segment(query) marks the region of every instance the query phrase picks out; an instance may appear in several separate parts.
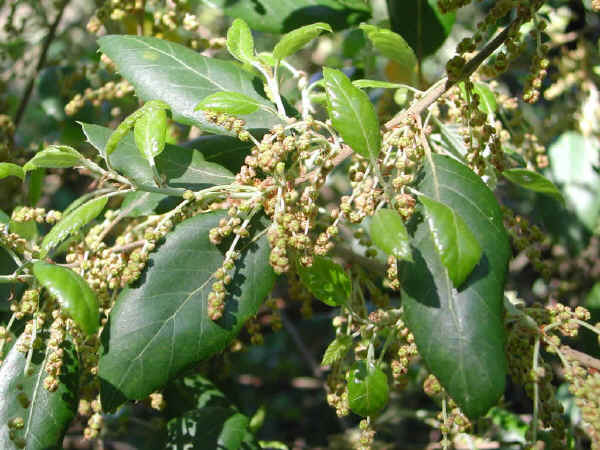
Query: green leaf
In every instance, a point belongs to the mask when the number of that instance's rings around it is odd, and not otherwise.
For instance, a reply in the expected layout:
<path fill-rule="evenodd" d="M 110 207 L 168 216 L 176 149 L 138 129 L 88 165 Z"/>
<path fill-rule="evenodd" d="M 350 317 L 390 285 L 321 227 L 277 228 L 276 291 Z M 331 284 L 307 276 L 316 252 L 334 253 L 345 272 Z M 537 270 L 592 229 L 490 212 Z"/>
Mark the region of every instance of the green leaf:
<path fill-rule="evenodd" d="M 237 116 L 250 114 L 256 111 L 260 108 L 265 106 L 255 100 L 245 95 L 235 92 L 217 92 L 206 97 L 196 106 L 195 110 L 208 110 Z"/>
<path fill-rule="evenodd" d="M 542 175 L 530 170 L 519 168 L 515 168 L 502 171 L 502 175 L 510 181 L 522 187 L 533 191 L 551 196 L 563 204 L 566 203 L 559 189 L 549 180 Z"/>
<path fill-rule="evenodd" d="M 29 176 L 29 181 L 28 198 L 30 205 L 35 206 L 39 201 L 42 195 L 45 176 L 46 174 L 46 168 L 41 168 L 30 171 Z"/>
<path fill-rule="evenodd" d="M 347 374 L 348 399 L 350 408 L 355 414 L 365 417 L 374 415 L 378 413 L 387 405 L 389 397 L 389 388 L 386 374 L 372 363 L 361 361 L 354 363 Z"/>
<path fill-rule="evenodd" d="M 205 135 L 191 141 L 186 146 L 201 152 L 207 161 L 221 165 L 233 173 L 238 173 L 241 167 L 244 163 L 245 157 L 250 154 L 251 149 L 254 145 L 251 141 L 243 142 L 236 138 L 228 136 Z M 260 133 L 254 136 L 260 141 L 264 134 Z"/>
<path fill-rule="evenodd" d="M 551 164 L 550 166 L 553 180 L 558 184 L 569 205 L 573 208 L 579 220 L 592 232 L 597 225 L 600 214 L 600 175 L 593 168 L 598 163 L 600 152 L 600 147 L 595 139 L 585 137 L 573 131 L 569 131 L 562 134 L 550 147 L 548 151 Z"/>
<path fill-rule="evenodd" d="M 43 239 L 40 249 L 40 257 L 43 258 L 53 249 L 68 237 L 96 218 L 103 210 L 108 200 L 108 197 L 100 197 L 87 202 L 62 218 L 49 232 Z"/>
<path fill-rule="evenodd" d="M 326 22 L 336 31 L 356 25 L 370 18 L 371 11 L 367 3 L 362 0 L 240 0 L 233 1 L 227 0 L 190 0 L 199 8 L 205 5 L 217 8 L 225 14 L 232 17 L 238 17 L 244 19 L 253 30 L 274 33 L 284 33 L 317 22 Z"/>
<path fill-rule="evenodd" d="M 410 239 L 402 218 L 395 210 L 387 209 L 381 209 L 372 217 L 370 225 L 370 236 L 375 245 L 388 254 L 402 260 L 413 261 L 411 253 L 410 243 Z"/>
<path fill-rule="evenodd" d="M 451 32 L 455 19 L 455 13 L 443 14 L 439 8 L 437 0 L 387 0 L 388 8 L 392 30 L 401 35 L 415 52 L 419 60 L 436 52 L 442 45 Z"/>
<path fill-rule="evenodd" d="M 282 60 L 300 50 L 311 41 L 320 35 L 324 31 L 332 32 L 332 28 L 327 23 L 319 22 L 296 29 L 284 35 L 281 39 L 275 46 L 273 52 L 273 57 L 277 60 Z"/>
<path fill-rule="evenodd" d="M 339 335 L 329 344 L 326 350 L 322 359 L 321 365 L 324 366 L 330 365 L 342 359 L 352 347 L 353 341 L 352 337 L 348 335 Z"/>
<path fill-rule="evenodd" d="M 171 420 L 167 425 L 168 435 L 167 448 L 175 448 L 179 449 L 190 448 L 199 449 L 252 450 L 260 448 L 254 439 L 248 428 L 249 424 L 249 418 L 230 407 L 213 406 L 189 411 L 182 416 Z"/>
<path fill-rule="evenodd" d="M 15 450 L 22 448 L 29 450 L 46 450 L 62 448 L 63 438 L 71 421 L 77 413 L 78 397 L 78 359 L 70 341 L 65 341 L 61 347 L 64 351 L 63 364 L 59 378 L 60 383 L 57 390 L 52 393 L 44 388 L 43 381 L 47 375 L 45 371 L 45 351 L 41 349 L 34 350 L 29 368 L 33 373 L 25 377 L 26 354 L 18 351 L 18 345 L 13 345 L 0 367 L 0 435 L 0 449 Z M 8 422 L 20 417 L 24 422 L 24 427 L 16 431 L 16 438 L 26 445 L 17 448 L 15 440 L 10 440 Z M 48 338 L 48 333 L 40 333 L 43 338 Z M 19 342 L 26 337 L 21 335 Z"/>
<path fill-rule="evenodd" d="M 388 58 L 397 61 L 403 67 L 414 70 L 417 66 L 418 62 L 414 52 L 402 36 L 389 30 L 366 24 L 361 24 L 360 27 L 376 49 L 383 55 Z"/>
<path fill-rule="evenodd" d="M 108 35 L 99 39 L 101 51 L 111 58 L 120 73 L 135 87 L 137 95 L 144 100 L 158 99 L 168 104 L 176 121 L 186 124 L 198 126 L 202 130 L 218 134 L 234 134 L 206 120 L 204 113 L 194 110 L 198 100 L 218 91 L 230 91 L 242 93 L 266 106 L 273 106 L 263 95 L 256 90 L 256 86 L 262 86 L 262 83 L 234 62 L 205 57 L 196 52 L 181 45 L 155 38 L 126 35 Z M 272 112 L 262 109 L 245 118 L 248 129 L 260 128 L 265 129 L 282 122 L 280 118 Z"/>
<path fill-rule="evenodd" d="M 429 163 L 425 167 L 425 172 L 417 187 L 421 192 L 442 202 L 462 218 L 483 250 L 479 263 L 459 290 L 455 289 L 440 258 L 427 219 L 414 224 L 413 243 L 414 263 L 405 263 L 402 268 L 402 298 L 407 325 L 414 335 L 418 349 L 429 369 L 469 418 L 477 418 L 497 403 L 504 390 L 507 369 L 504 348 L 503 295 L 505 278 L 511 250 L 503 224 L 500 208 L 493 194 L 476 174 L 452 158 L 433 154 L 435 173 Z"/>
<path fill-rule="evenodd" d="M 492 114 L 496 112 L 497 108 L 497 104 L 495 96 L 493 92 L 488 85 L 478 82 L 474 82 L 473 93 L 479 95 L 479 102 L 478 109 L 483 112 L 487 114 Z M 467 94 L 464 82 L 460 82 L 459 85 L 462 95 L 465 100 L 467 99 Z"/>
<path fill-rule="evenodd" d="M 167 212 L 177 205 L 179 198 L 177 197 L 172 197 L 159 193 L 139 191 L 135 191 L 125 195 L 120 209 L 127 214 L 127 217 L 136 217 L 147 216 L 153 214 L 158 214 Z"/>
<path fill-rule="evenodd" d="M 0 163 L 0 180 L 9 176 L 15 176 L 23 180 L 25 176 L 25 170 L 20 166 L 12 163 L 4 163 Z"/>
<path fill-rule="evenodd" d="M 97 332 L 99 325 L 99 308 L 98 301 L 95 294 L 84 279 L 71 269 L 42 261 L 38 261 L 33 264 L 33 273 L 38 281 L 58 302 L 64 311 L 86 334 L 91 335 Z"/>
<path fill-rule="evenodd" d="M 181 195 L 186 189 L 199 190 L 212 185 L 228 184 L 234 181 L 234 177 L 232 173 L 218 164 L 206 161 L 201 153 L 195 150 L 166 144 L 165 149 L 154 161 L 160 174 L 166 177 L 166 185 L 174 191 L 174 195 Z M 142 190 L 149 186 L 154 186 L 154 179 L 152 170 L 147 160 L 141 156 L 130 133 L 122 139 L 116 149 L 110 156 L 111 166 L 136 183 Z M 87 138 L 88 142 L 102 153 L 112 132 L 110 129 L 92 124 L 82 124 L 83 131 Z M 222 140 L 215 139 L 216 143 L 228 142 L 229 137 L 218 137 Z M 226 147 L 220 150 L 227 151 Z"/>
<path fill-rule="evenodd" d="M 242 63 L 251 64 L 255 60 L 254 49 L 254 40 L 250 29 L 244 20 L 238 18 L 234 20 L 227 33 L 227 39 L 226 43 L 228 51 L 231 55 Z"/>
<path fill-rule="evenodd" d="M 460 288 L 473 270 L 481 258 L 482 250 L 476 238 L 463 219 L 451 208 L 424 195 L 420 195 L 419 199 L 424 206 L 429 227 L 434 244 L 442 262 L 448 271 L 448 275 L 456 288 Z"/>
<path fill-rule="evenodd" d="M 11 220 L 9 224 L 9 229 L 11 233 L 16 233 L 21 237 L 27 240 L 35 240 L 38 236 L 38 230 L 36 222 L 34 220 L 30 220 L 25 222 L 19 222 Z M 16 207 L 15 209 L 20 209 L 20 207 Z"/>
<path fill-rule="evenodd" d="M 297 269 L 300 278 L 305 287 L 318 299 L 329 306 L 340 306 L 347 303 L 351 293 L 351 281 L 341 266 L 333 261 L 329 258 L 316 255 L 313 259 L 313 264 L 308 268 L 299 263 Z"/>
<path fill-rule="evenodd" d="M 273 285 L 276 276 L 268 263 L 270 248 L 265 235 L 248 246 L 236 262 L 236 269 L 225 300 L 226 308 L 222 319 L 214 323 L 207 315 L 207 298 L 213 282 L 212 274 L 224 263 L 223 250 L 210 243 L 208 233 L 227 214 L 216 212 L 198 215 L 179 224 L 149 260 L 147 268 L 138 284 L 121 292 L 111 313 L 109 322 L 102 334 L 104 353 L 100 360 L 99 373 L 102 383 L 102 404 L 108 411 L 119 405 L 125 397 L 129 399 L 141 399 L 162 386 L 182 370 L 223 350 L 237 334 L 247 319 L 254 315 Z M 257 232 L 261 226 L 254 221 L 251 228 Z"/>
<path fill-rule="evenodd" d="M 361 79 L 359 80 L 353 80 L 352 83 L 355 86 L 362 89 L 367 88 L 374 88 L 395 89 L 404 88 L 406 85 L 401 84 L 384 81 L 376 80 Z"/>
<path fill-rule="evenodd" d="M 134 127 L 134 135 L 136 146 L 145 159 L 149 161 L 153 161 L 155 157 L 162 153 L 165 147 L 166 134 L 167 128 L 167 115 L 165 109 L 158 107 L 151 107 L 144 112 L 140 118 L 136 120 Z"/>
<path fill-rule="evenodd" d="M 83 156 L 73 148 L 63 145 L 53 145 L 35 154 L 33 158 L 26 163 L 23 168 L 25 172 L 40 168 L 69 168 L 80 164 L 83 160 Z"/>
<path fill-rule="evenodd" d="M 379 129 L 379 124 L 375 110 L 366 93 L 354 86 L 345 74 L 338 70 L 327 68 L 323 68 L 324 84 L 327 95 L 327 109 L 334 128 L 336 129 L 346 143 L 356 152 L 367 159 L 372 160 L 378 156 L 381 146 L 381 137 Z"/>

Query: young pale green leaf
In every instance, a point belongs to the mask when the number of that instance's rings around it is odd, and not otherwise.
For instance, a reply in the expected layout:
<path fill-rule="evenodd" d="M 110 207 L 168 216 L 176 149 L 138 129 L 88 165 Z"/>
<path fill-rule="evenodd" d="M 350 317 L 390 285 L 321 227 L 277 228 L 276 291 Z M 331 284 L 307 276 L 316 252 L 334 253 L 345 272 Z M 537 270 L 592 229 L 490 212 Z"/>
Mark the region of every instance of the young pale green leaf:
<path fill-rule="evenodd" d="M 275 46 L 273 52 L 273 57 L 277 60 L 282 60 L 298 51 L 325 31 L 332 32 L 332 28 L 327 23 L 319 22 L 318 23 L 310 24 L 294 30 L 284 35 L 281 39 Z"/>
<path fill-rule="evenodd" d="M 138 149 L 143 156 L 149 161 L 153 161 L 155 157 L 159 155 L 164 150 L 166 137 L 167 125 L 167 115 L 165 109 L 158 107 L 150 107 L 135 121 L 134 130 L 134 138 Z"/>
<path fill-rule="evenodd" d="M 450 157 L 432 154 L 433 165 L 425 164 L 424 176 L 419 178 L 417 189 L 426 195 L 440 200 L 464 220 L 483 250 L 480 262 L 459 290 L 455 289 L 441 260 L 427 220 L 417 222 L 412 241 L 414 263 L 403 263 L 401 270 L 402 300 L 407 325 L 413 334 L 420 354 L 429 369 L 468 417 L 475 418 L 485 414 L 490 407 L 495 406 L 504 391 L 507 369 L 504 346 L 505 338 L 503 311 L 504 285 L 511 249 L 503 223 L 503 216 L 494 194 L 472 170 Z"/>
<path fill-rule="evenodd" d="M 78 230 L 96 218 L 103 210 L 108 200 L 108 197 L 100 197 L 87 202 L 64 217 L 55 225 L 43 239 L 40 249 L 40 257 L 44 258 L 51 250 L 57 246 L 70 235 Z"/>
<path fill-rule="evenodd" d="M 381 137 L 379 129 L 379 124 L 375 110 L 366 93 L 354 86 L 346 75 L 339 70 L 324 68 L 323 72 L 324 78 L 324 85 L 327 96 L 327 109 L 333 126 L 339 133 L 347 145 L 360 155 L 370 160 L 374 160 L 378 156 L 381 146 Z"/>
<path fill-rule="evenodd" d="M 262 82 L 242 68 L 238 63 L 205 57 L 193 50 L 172 42 L 150 37 L 127 35 L 107 35 L 99 39 L 101 49 L 115 64 L 119 73 L 135 87 L 137 95 L 144 100 L 160 99 L 169 105 L 174 120 L 185 124 L 194 125 L 205 131 L 213 133 L 234 135 L 234 133 L 208 120 L 202 112 L 194 110 L 198 100 L 218 91 L 238 92 L 246 95 L 267 106 L 274 106 L 262 94 Z M 268 129 L 281 122 L 281 118 L 273 111 L 262 108 L 245 118 L 247 129 Z"/>
<path fill-rule="evenodd" d="M 4 163 L 0 163 L 0 180 L 9 176 L 15 176 L 23 180 L 25 176 L 25 170 L 20 166 L 12 163 Z"/>
<path fill-rule="evenodd" d="M 342 359 L 347 353 L 351 349 L 353 341 L 352 337 L 348 335 L 339 335 L 329 344 L 326 350 L 322 359 L 321 365 L 324 366 L 330 365 Z"/>
<path fill-rule="evenodd" d="M 372 363 L 362 361 L 358 361 L 352 365 L 347 375 L 348 400 L 351 411 L 358 415 L 365 417 L 374 415 L 380 412 L 387 405 L 389 398 L 389 387 L 386 374 Z"/>
<path fill-rule="evenodd" d="M 455 20 L 455 12 L 443 14 L 438 5 L 438 0 L 387 0 L 389 14 L 392 30 L 401 35 L 415 52 L 418 59 L 422 59 L 438 50 L 446 40 L 450 33 Z"/>
<path fill-rule="evenodd" d="M 525 169 L 519 168 L 512 169 L 503 170 L 502 175 L 510 181 L 524 188 L 540 193 L 551 196 L 563 204 L 566 203 L 559 189 L 549 180 L 539 173 Z"/>
<path fill-rule="evenodd" d="M 20 344 L 28 337 L 23 333 L 9 351 L 0 367 L 0 439 L 0 448 L 7 450 L 15 450 L 22 448 L 29 450 L 46 450 L 63 448 L 63 439 L 69 425 L 77 413 L 79 374 L 78 359 L 72 344 L 67 340 L 61 345 L 63 355 L 58 387 L 55 392 L 48 391 L 44 386 L 43 380 L 47 375 L 45 368 L 48 354 L 43 348 L 34 350 L 29 367 L 31 375 L 25 375 L 24 370 L 27 363 L 27 354 L 19 351 Z M 9 424 L 16 419 L 23 422 L 23 427 L 10 429 Z M 49 334 L 46 330 L 38 330 L 42 339 L 47 339 Z"/>
<path fill-rule="evenodd" d="M 67 168 L 75 166 L 79 164 L 83 161 L 83 156 L 73 148 L 63 145 L 53 145 L 35 154 L 35 156 L 26 163 L 23 168 L 25 172 L 40 168 Z"/>
<path fill-rule="evenodd" d="M 196 106 L 195 110 L 208 110 L 237 116 L 242 115 L 250 114 L 256 111 L 260 108 L 265 106 L 252 98 L 240 93 L 234 92 L 217 92 L 206 97 Z"/>
<path fill-rule="evenodd" d="M 479 98 L 479 102 L 478 109 L 486 114 L 492 114 L 496 112 L 497 108 L 497 104 L 495 96 L 493 92 L 488 85 L 479 82 L 475 82 L 473 89 L 473 94 L 477 94 Z M 466 100 L 467 94 L 464 82 L 460 82 L 459 85 L 463 98 Z"/>
<path fill-rule="evenodd" d="M 329 258 L 316 255 L 313 259 L 313 264 L 309 267 L 305 267 L 301 264 L 298 264 L 298 272 L 300 279 L 306 288 L 319 300 L 330 306 L 340 306 L 347 303 L 351 293 L 351 281 L 341 266 Z"/>
<path fill-rule="evenodd" d="M 481 259 L 482 249 L 473 233 L 463 219 L 456 212 L 446 205 L 424 195 L 420 195 L 419 199 L 425 208 L 428 223 L 434 243 L 442 262 L 448 271 L 449 277 L 457 289 L 462 285 Z"/>
<path fill-rule="evenodd" d="M 376 49 L 384 56 L 397 62 L 403 67 L 413 70 L 417 65 L 417 59 L 413 50 L 404 39 L 402 36 L 390 30 L 366 24 L 361 24 L 360 27 Z"/>
<path fill-rule="evenodd" d="M 397 89 L 406 87 L 403 84 L 395 83 L 385 81 L 364 79 L 354 80 L 351 83 L 355 86 L 362 89 L 367 88 L 374 88 L 393 89 Z"/>
<path fill-rule="evenodd" d="M 241 62 L 247 64 L 251 64 L 255 60 L 254 49 L 254 40 L 250 29 L 246 22 L 242 19 L 236 18 L 228 30 L 226 43 L 229 53 L 235 58 Z"/>
<path fill-rule="evenodd" d="M 370 229 L 370 236 L 375 245 L 388 254 L 402 260 L 413 261 L 410 245 L 410 238 L 401 217 L 395 210 L 387 209 L 381 209 L 371 218 Z"/>
<path fill-rule="evenodd" d="M 98 301 L 95 294 L 84 279 L 71 269 L 42 261 L 38 261 L 33 264 L 33 273 L 38 281 L 58 302 L 63 310 L 86 334 L 90 335 L 97 332 L 99 325 L 99 308 Z"/>
<path fill-rule="evenodd" d="M 264 64 L 271 67 L 274 67 L 277 62 L 277 61 L 273 56 L 272 52 L 261 52 L 257 54 L 257 58 Z"/>
<path fill-rule="evenodd" d="M 266 235 L 251 243 L 248 239 L 245 249 L 241 248 L 241 256 L 236 262 L 232 281 L 228 287 L 223 317 L 215 322 L 208 316 L 208 298 L 215 280 L 212 274 L 224 264 L 223 251 L 210 242 L 208 234 L 227 215 L 223 211 L 198 215 L 184 221 L 168 234 L 164 242 L 151 257 L 139 283 L 127 288 L 121 292 L 111 312 L 110 321 L 103 331 L 104 351 L 99 364 L 102 404 L 105 409 L 112 410 L 125 399 L 142 399 L 157 389 L 161 388 L 181 371 L 222 351 L 238 333 L 246 321 L 255 314 L 274 284 L 275 275 L 269 264 L 270 249 Z M 251 230 L 257 233 L 263 228 L 262 222 L 256 219 L 251 222 Z"/>

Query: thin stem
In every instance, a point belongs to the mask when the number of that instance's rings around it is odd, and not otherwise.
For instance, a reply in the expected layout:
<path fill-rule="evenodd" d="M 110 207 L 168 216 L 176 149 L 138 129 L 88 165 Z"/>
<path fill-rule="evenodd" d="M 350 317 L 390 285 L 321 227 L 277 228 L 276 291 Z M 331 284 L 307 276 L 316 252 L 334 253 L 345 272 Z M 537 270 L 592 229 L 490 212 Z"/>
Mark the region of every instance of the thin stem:
<path fill-rule="evenodd" d="M 35 81 L 38 75 L 45 65 L 49 47 L 54 39 L 55 38 L 57 29 L 69 0 L 63 0 L 58 6 L 58 11 L 54 21 L 51 25 L 43 45 L 35 70 L 30 79 L 25 89 L 23 96 L 16 113 L 14 123 L 16 129 L 20 124 L 34 88 Z"/>
<path fill-rule="evenodd" d="M 532 430 L 532 441 L 534 444 L 537 440 L 537 429 L 538 425 L 539 405 L 539 395 L 538 372 L 539 363 L 540 341 L 540 336 L 536 335 L 533 354 L 533 361 L 532 368 L 535 379 L 533 387 L 533 407 Z"/>
<path fill-rule="evenodd" d="M 457 83 L 467 78 L 498 48 L 506 41 L 512 28 L 520 23 L 520 19 L 516 18 L 502 31 L 493 39 L 476 55 L 465 65 L 459 77 L 455 79 L 451 80 L 445 77 L 429 88 L 421 98 L 406 110 L 401 111 L 384 125 L 388 129 L 393 128 L 403 121 L 405 117 L 412 115 L 419 115 Z"/>

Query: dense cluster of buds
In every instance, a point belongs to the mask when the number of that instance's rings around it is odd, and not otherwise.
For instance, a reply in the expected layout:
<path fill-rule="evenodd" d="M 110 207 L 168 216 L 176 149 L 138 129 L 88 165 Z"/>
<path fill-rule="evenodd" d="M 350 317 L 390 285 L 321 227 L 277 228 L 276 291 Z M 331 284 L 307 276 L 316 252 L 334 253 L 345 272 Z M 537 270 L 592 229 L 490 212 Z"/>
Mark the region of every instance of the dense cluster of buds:
<path fill-rule="evenodd" d="M 133 93 L 135 88 L 126 80 L 121 80 L 119 81 L 109 81 L 97 89 L 87 88 L 83 94 L 76 94 L 65 106 L 65 113 L 68 115 L 74 115 L 83 108 L 86 102 L 91 102 L 93 106 L 98 107 L 104 102 L 122 98 Z"/>

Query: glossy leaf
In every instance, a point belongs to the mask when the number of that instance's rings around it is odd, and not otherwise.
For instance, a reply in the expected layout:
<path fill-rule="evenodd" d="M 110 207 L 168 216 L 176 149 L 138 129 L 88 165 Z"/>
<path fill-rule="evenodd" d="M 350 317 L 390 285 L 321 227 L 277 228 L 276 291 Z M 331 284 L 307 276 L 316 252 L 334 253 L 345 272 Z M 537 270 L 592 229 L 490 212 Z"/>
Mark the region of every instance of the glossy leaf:
<path fill-rule="evenodd" d="M 186 189 L 199 190 L 212 185 L 230 184 L 234 179 L 232 173 L 218 164 L 206 161 L 201 153 L 192 149 L 166 144 L 165 149 L 154 161 L 159 173 L 165 177 L 168 188 L 172 189 L 174 195 L 181 195 Z M 147 160 L 141 156 L 130 133 L 122 139 L 116 149 L 110 156 L 111 165 L 117 170 L 136 183 L 143 190 L 154 186 L 153 172 Z M 89 124 L 82 124 L 83 131 L 87 138 L 88 142 L 101 152 L 103 152 L 112 130 L 100 126 Z M 223 141 L 215 139 L 216 144 Z M 231 139 L 226 137 L 219 137 L 223 139 Z M 227 149 L 221 147 L 222 152 Z"/>
<path fill-rule="evenodd" d="M 173 197 L 158 193 L 139 191 L 135 191 L 124 196 L 121 208 L 122 211 L 127 214 L 127 217 L 134 217 L 147 216 L 153 214 L 157 214 L 166 212 L 176 206 L 180 198 L 178 197 Z"/>
<path fill-rule="evenodd" d="M 370 229 L 370 236 L 375 245 L 388 254 L 402 260 L 412 261 L 412 257 L 410 245 L 410 239 L 402 218 L 395 210 L 387 209 L 381 209 L 371 218 Z"/>
<path fill-rule="evenodd" d="M 176 121 L 197 126 L 203 130 L 218 134 L 231 134 L 233 133 L 206 120 L 204 113 L 194 110 L 198 101 L 213 93 L 221 91 L 230 91 L 242 93 L 267 106 L 273 105 L 255 89 L 263 84 L 234 62 L 205 57 L 196 52 L 181 45 L 155 38 L 126 35 L 109 35 L 99 39 L 101 49 L 116 65 L 122 76 L 132 83 L 138 96 L 144 100 L 158 99 L 168 104 Z M 262 109 L 245 118 L 248 128 L 268 128 L 281 122 L 278 116 L 272 112 Z"/>
<path fill-rule="evenodd" d="M 246 22 L 243 20 L 238 18 L 234 20 L 227 33 L 227 39 L 226 44 L 228 50 L 231 55 L 242 63 L 251 64 L 255 60 L 254 51 L 254 42 L 252 33 Z"/>
<path fill-rule="evenodd" d="M 69 236 L 77 231 L 100 215 L 106 205 L 108 197 L 100 197 L 89 201 L 84 204 L 65 216 L 57 223 L 53 227 L 43 239 L 40 249 L 40 257 L 44 258 L 52 249 L 56 247 Z"/>
<path fill-rule="evenodd" d="M 429 369 L 469 418 L 480 417 L 503 395 L 507 370 L 504 348 L 503 295 L 505 278 L 511 251 L 498 203 L 493 194 L 476 174 L 452 158 L 433 154 L 435 170 L 428 164 L 417 188 L 427 196 L 438 199 L 458 214 L 473 233 L 483 252 L 478 264 L 459 290 L 455 289 L 440 258 L 427 219 L 414 223 L 413 248 L 414 263 L 405 263 L 401 269 L 402 299 L 407 324 L 414 335 L 418 349 Z"/>
<path fill-rule="evenodd" d="M 241 167 L 244 163 L 245 157 L 250 154 L 250 150 L 254 145 L 251 141 L 243 142 L 235 138 L 228 136 L 204 135 L 187 143 L 186 147 L 192 148 L 202 153 L 206 160 L 221 165 L 233 173 L 238 173 Z M 254 133 L 255 137 L 260 141 L 264 133 Z"/>
<path fill-rule="evenodd" d="M 313 265 L 305 268 L 302 264 L 298 264 L 298 274 L 303 284 L 317 299 L 330 306 L 340 306 L 347 303 L 351 293 L 351 282 L 348 276 L 340 265 L 334 262 L 329 258 L 316 255 L 313 259 Z"/>
<path fill-rule="evenodd" d="M 512 169 L 503 170 L 502 175 L 510 181 L 524 188 L 553 197 L 564 205 L 565 201 L 559 189 L 549 180 L 539 173 L 525 169 L 519 168 Z"/>
<path fill-rule="evenodd" d="M 253 30 L 274 33 L 284 33 L 317 22 L 326 22 L 335 30 L 347 28 L 360 23 L 370 18 L 370 8 L 364 1 L 360 0 L 240 0 L 233 1 L 227 0 L 190 0 L 201 8 L 205 5 L 218 8 L 227 15 L 244 19 Z"/>
<path fill-rule="evenodd" d="M 443 14 L 439 8 L 437 0 L 387 0 L 388 9 L 392 30 L 402 36 L 414 51 L 418 59 L 422 59 L 438 50 L 446 40 L 449 35 L 455 20 L 455 13 Z"/>
<path fill-rule="evenodd" d="M 390 30 L 366 24 L 361 24 L 360 27 L 364 32 L 373 45 L 382 55 L 399 63 L 401 67 L 415 69 L 417 65 L 417 59 L 415 53 L 402 36 Z"/>
<path fill-rule="evenodd" d="M 36 169 L 29 172 L 28 193 L 28 198 L 30 205 L 35 206 L 39 201 L 42 195 L 43 191 L 43 186 L 46 173 L 46 168 L 39 168 L 41 169 Z"/>
<path fill-rule="evenodd" d="M 58 388 L 53 394 L 44 388 L 43 381 L 46 376 L 45 367 L 46 352 L 42 349 L 34 350 L 30 365 L 31 375 L 24 376 L 27 355 L 18 351 L 17 345 L 13 345 L 0 367 L 0 438 L 0 448 L 8 450 L 18 450 L 14 440 L 10 440 L 8 422 L 17 418 L 23 419 L 24 427 L 16 431 L 16 438 L 25 445 L 21 447 L 30 450 L 46 450 L 63 448 L 62 441 L 70 423 L 77 413 L 78 397 L 78 359 L 70 342 L 66 341 L 62 347 L 64 354 Z M 18 340 L 22 340 L 26 337 L 22 335 Z"/>
<path fill-rule="evenodd" d="M 372 161 L 378 156 L 381 146 L 381 137 L 379 129 L 379 124 L 375 110 L 366 93 L 354 86 L 346 75 L 340 71 L 324 67 L 323 73 L 324 77 L 324 85 L 327 95 L 327 109 L 333 126 L 344 140 L 355 152 Z"/>
<path fill-rule="evenodd" d="M 551 171 L 553 179 L 561 188 L 562 192 L 568 203 L 574 210 L 579 220 L 591 231 L 595 230 L 600 216 L 600 175 L 593 168 L 598 163 L 600 152 L 600 147 L 595 139 L 585 137 L 573 131 L 569 131 L 561 135 L 550 147 L 548 151 Z"/>
<path fill-rule="evenodd" d="M 99 324 L 99 308 L 98 301 L 95 294 L 84 279 L 71 269 L 42 261 L 38 261 L 33 264 L 33 273 L 38 281 L 59 303 L 62 310 L 88 335 L 94 334 L 98 330 Z"/>
<path fill-rule="evenodd" d="M 277 60 L 282 60 L 298 51 L 325 31 L 332 32 L 331 28 L 327 23 L 319 22 L 296 29 L 284 35 L 281 39 L 275 46 L 273 52 L 273 57 Z"/>
<path fill-rule="evenodd" d="M 420 195 L 419 199 L 424 206 L 428 224 L 434 244 L 442 262 L 446 268 L 449 276 L 456 288 L 460 288 L 481 258 L 482 250 L 475 236 L 463 219 L 453 210 L 447 206 L 424 195 Z"/>
<path fill-rule="evenodd" d="M 167 425 L 168 435 L 167 448 L 175 448 L 179 449 L 190 448 L 198 449 L 247 450 L 258 450 L 259 448 L 248 428 L 249 424 L 249 418 L 230 407 L 216 406 L 211 406 L 189 411 L 182 416 L 171 420 Z"/>
<path fill-rule="evenodd" d="M 69 168 L 81 164 L 83 158 L 81 154 L 71 147 L 62 145 L 53 145 L 37 153 L 24 165 L 23 169 L 25 172 L 40 168 Z"/>
<path fill-rule="evenodd" d="M 352 366 L 347 374 L 347 378 L 348 400 L 351 411 L 358 415 L 365 417 L 374 415 L 378 413 L 387 405 L 389 398 L 389 388 L 386 374 L 372 363 L 362 361 L 358 361 Z"/>
<path fill-rule="evenodd" d="M 125 399 L 141 399 L 163 386 L 183 369 L 222 351 L 237 334 L 247 319 L 254 315 L 273 286 L 275 276 L 268 262 L 270 249 L 265 235 L 249 246 L 237 262 L 234 276 L 228 290 L 223 318 L 216 322 L 209 318 L 207 312 L 207 298 L 214 280 L 212 275 L 224 262 L 223 251 L 211 244 L 208 238 L 209 230 L 217 226 L 224 213 L 219 212 L 198 215 L 179 224 L 152 256 L 141 279 L 136 285 L 121 292 L 111 313 L 109 322 L 102 334 L 104 353 L 100 360 L 99 373 L 102 383 L 102 405 L 110 411 Z M 258 232 L 259 224 L 253 221 L 252 230 Z"/>
<path fill-rule="evenodd" d="M 325 352 L 322 360 L 321 365 L 324 366 L 330 365 L 342 359 L 348 352 L 352 348 L 353 340 L 351 336 L 347 335 L 339 335 L 329 344 Z"/>
<path fill-rule="evenodd" d="M 0 180 L 9 176 L 15 176 L 23 180 L 25 176 L 25 170 L 20 166 L 12 163 L 8 163 L 4 162 L 5 163 L 0 163 Z"/>
<path fill-rule="evenodd" d="M 146 110 L 139 119 L 136 120 L 134 127 L 134 136 L 136 145 L 141 154 L 145 157 L 146 160 L 151 161 L 164 150 L 166 137 L 167 125 L 167 115 L 165 110 L 159 107 L 154 107 Z"/>
<path fill-rule="evenodd" d="M 254 99 L 242 94 L 234 92 L 217 92 L 206 97 L 196 106 L 195 110 L 208 110 L 237 116 L 250 114 L 256 111 L 264 105 L 258 102 Z"/>

